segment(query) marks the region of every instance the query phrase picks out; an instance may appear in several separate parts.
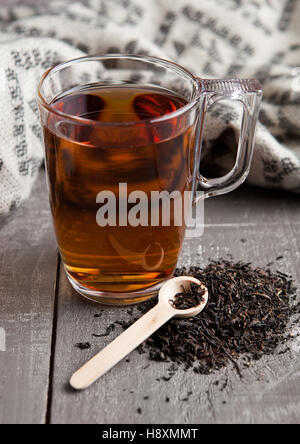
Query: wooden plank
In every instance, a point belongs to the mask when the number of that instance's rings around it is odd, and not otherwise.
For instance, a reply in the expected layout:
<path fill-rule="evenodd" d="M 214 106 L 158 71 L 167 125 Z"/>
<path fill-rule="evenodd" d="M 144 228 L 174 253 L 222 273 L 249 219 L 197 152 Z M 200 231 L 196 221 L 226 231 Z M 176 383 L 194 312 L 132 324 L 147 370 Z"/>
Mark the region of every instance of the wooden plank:
<path fill-rule="evenodd" d="M 5 330 L 6 340 L 6 351 L 0 351 L 0 423 L 41 423 L 45 422 L 49 373 L 53 307 L 54 303 L 54 286 L 56 277 L 57 257 L 56 245 L 53 234 L 44 173 L 43 173 L 36 184 L 33 194 L 23 206 L 12 214 L 8 220 L 2 222 L 0 233 L 0 327 Z"/>
<path fill-rule="evenodd" d="M 145 423 L 163 424 L 169 423 L 296 423 L 300 417 L 300 369 L 299 338 L 291 339 L 291 351 L 284 354 L 265 357 L 244 371 L 241 380 L 231 365 L 211 375 L 203 376 L 180 370 L 167 382 L 160 378 L 169 375 L 169 363 L 150 362 L 146 355 L 141 355 L 136 351 L 130 355 L 130 362 L 121 362 L 88 390 L 81 392 L 75 392 L 68 388 L 68 380 L 72 373 L 90 357 L 122 331 L 117 329 L 107 337 L 95 338 L 91 333 L 102 333 L 110 323 L 128 317 L 127 308 L 115 308 L 103 307 L 83 301 L 71 289 L 62 270 L 59 291 L 58 316 L 51 416 L 51 423 L 96 423 L 100 424 Z M 206 226 L 204 234 L 200 240 L 191 239 L 186 241 L 178 265 L 205 264 L 209 257 L 216 258 L 232 254 L 235 260 L 250 261 L 258 265 L 264 265 L 275 260 L 274 267 L 292 274 L 299 285 L 300 279 L 299 268 L 300 262 L 299 252 L 300 216 L 299 197 L 283 193 L 274 193 L 257 189 L 245 187 L 229 195 L 211 199 L 205 204 L 205 216 Z M 91 350 L 81 350 L 75 347 L 76 342 L 89 341 L 92 345 Z M 283 255 L 285 259 L 276 261 L 278 255 Z M 101 311 L 102 315 L 99 319 L 93 316 Z"/>

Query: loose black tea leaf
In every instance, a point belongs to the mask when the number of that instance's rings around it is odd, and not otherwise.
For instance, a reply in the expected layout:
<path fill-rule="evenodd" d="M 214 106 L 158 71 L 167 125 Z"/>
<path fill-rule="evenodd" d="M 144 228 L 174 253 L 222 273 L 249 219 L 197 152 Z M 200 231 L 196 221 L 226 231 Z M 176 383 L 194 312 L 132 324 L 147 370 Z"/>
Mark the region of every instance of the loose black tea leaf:
<path fill-rule="evenodd" d="M 100 338 L 98 337 L 103 337 L 108 336 L 113 330 L 114 332 L 115 326 L 115 324 L 113 323 L 109 325 L 106 329 L 105 333 L 99 334 L 97 334 L 93 333 L 92 336 L 96 337 Z"/>
<path fill-rule="evenodd" d="M 94 314 L 95 319 L 96 318 L 100 318 L 103 314 L 103 312 L 99 312 L 99 313 Z"/>
<path fill-rule="evenodd" d="M 89 349 L 91 348 L 91 344 L 88 342 L 82 342 L 74 344 L 77 345 L 75 346 L 81 349 Z"/>
<path fill-rule="evenodd" d="M 194 392 L 190 391 L 189 391 L 186 396 L 187 397 L 185 397 L 181 399 L 180 400 L 180 401 L 184 401 L 184 402 L 189 400 L 189 398 L 192 394 Z"/>

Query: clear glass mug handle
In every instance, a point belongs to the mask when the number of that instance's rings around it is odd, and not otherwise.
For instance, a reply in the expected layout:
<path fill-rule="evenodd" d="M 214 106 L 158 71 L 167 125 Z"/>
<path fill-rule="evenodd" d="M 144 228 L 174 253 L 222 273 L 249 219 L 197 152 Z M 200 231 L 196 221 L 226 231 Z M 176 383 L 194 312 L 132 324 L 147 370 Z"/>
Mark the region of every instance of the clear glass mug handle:
<path fill-rule="evenodd" d="M 243 183 L 249 173 L 254 145 L 254 138 L 262 94 L 262 88 L 260 82 L 254 79 L 212 80 L 208 79 L 199 79 L 204 96 L 203 107 L 202 112 L 204 116 L 208 109 L 215 103 L 222 100 L 231 100 L 241 102 L 243 107 L 240 136 L 235 164 L 232 169 L 225 175 L 219 178 L 206 179 L 199 171 L 197 189 L 204 192 L 200 198 L 206 198 L 229 192 L 233 190 Z M 199 159 L 196 159 L 196 164 L 201 166 L 200 161 L 200 148 L 199 153 Z M 201 147 L 202 141 L 202 136 L 201 134 L 200 146 Z"/>

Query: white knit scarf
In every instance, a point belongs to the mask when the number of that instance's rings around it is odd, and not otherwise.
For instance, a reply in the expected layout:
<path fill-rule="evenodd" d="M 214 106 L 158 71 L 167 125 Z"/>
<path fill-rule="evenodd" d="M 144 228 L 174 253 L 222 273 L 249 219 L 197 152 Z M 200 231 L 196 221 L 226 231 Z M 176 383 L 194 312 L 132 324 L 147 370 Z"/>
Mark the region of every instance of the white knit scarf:
<path fill-rule="evenodd" d="M 263 83 L 263 100 L 257 132 L 252 166 L 248 182 L 262 187 L 277 188 L 300 192 L 300 42 L 299 38 L 300 20 L 300 0 L 86 0 L 77 2 L 53 1 L 46 5 L 36 3 L 32 6 L 0 6 L 0 214 L 6 213 L 17 206 L 28 197 L 43 160 L 42 140 L 36 101 L 36 88 L 39 77 L 48 67 L 58 62 L 87 54 L 114 52 L 148 54 L 161 57 L 178 62 L 200 77 L 256 77 Z M 239 114 L 228 102 L 217 105 L 208 115 L 204 135 L 205 142 L 202 165 L 222 174 L 231 163 L 240 129 Z"/>

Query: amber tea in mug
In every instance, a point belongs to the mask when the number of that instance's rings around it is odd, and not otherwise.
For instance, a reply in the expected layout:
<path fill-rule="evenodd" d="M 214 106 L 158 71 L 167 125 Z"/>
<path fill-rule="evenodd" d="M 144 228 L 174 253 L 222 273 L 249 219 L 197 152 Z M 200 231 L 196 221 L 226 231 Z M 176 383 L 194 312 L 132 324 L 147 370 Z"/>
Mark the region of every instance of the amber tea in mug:
<path fill-rule="evenodd" d="M 45 72 L 39 87 L 39 102 L 44 136 L 45 152 L 51 210 L 59 249 L 68 278 L 75 289 L 88 298 L 102 303 L 119 304 L 134 303 L 149 298 L 174 271 L 184 238 L 186 226 L 184 216 L 180 224 L 174 223 L 178 210 L 173 200 L 169 201 L 169 224 L 162 223 L 162 201 L 155 206 L 158 216 L 153 224 L 151 202 L 153 193 L 177 193 L 183 199 L 187 191 L 195 197 L 196 188 L 202 187 L 205 197 L 229 191 L 243 181 L 251 160 L 254 132 L 260 95 L 260 87 L 257 81 L 213 81 L 198 79 L 179 66 L 156 58 L 135 56 L 109 55 L 77 59 L 55 67 Z M 245 109 L 237 163 L 232 173 L 221 179 L 203 180 L 199 172 L 199 163 L 204 113 L 212 103 L 225 98 L 240 101 Z M 101 207 L 109 201 L 100 194 L 112 199 L 115 213 L 110 216 L 102 211 L 107 223 L 99 223 Z M 148 209 L 147 221 L 132 224 L 126 216 L 135 211 L 136 221 Z M 140 193 L 149 199 L 142 204 L 138 197 L 130 200 L 134 193 Z"/>
<path fill-rule="evenodd" d="M 158 87 L 144 87 L 136 85 L 120 86 L 95 86 L 67 94 L 52 102 L 53 108 L 98 122 L 136 122 L 131 128 L 126 141 L 122 129 L 118 126 L 106 130 L 101 127 L 79 127 L 58 124 L 56 117 L 48 119 L 48 124 L 44 129 L 47 168 L 49 173 L 51 204 L 60 252 L 67 271 L 71 278 L 93 290 L 112 292 L 131 292 L 155 285 L 163 280 L 173 272 L 184 235 L 184 226 L 154 227 L 108 226 L 101 228 L 96 224 L 96 216 L 99 205 L 95 200 L 99 190 L 111 190 L 117 197 L 120 183 L 126 183 L 128 191 L 143 190 L 149 195 L 152 190 L 189 190 L 191 185 L 191 176 L 189 156 L 193 141 L 191 128 L 187 126 L 181 117 L 175 117 L 160 129 L 139 125 L 141 121 L 166 114 L 178 109 L 187 103 L 182 97 Z"/>

